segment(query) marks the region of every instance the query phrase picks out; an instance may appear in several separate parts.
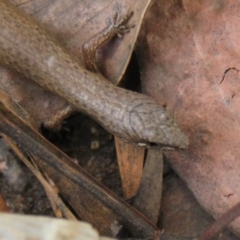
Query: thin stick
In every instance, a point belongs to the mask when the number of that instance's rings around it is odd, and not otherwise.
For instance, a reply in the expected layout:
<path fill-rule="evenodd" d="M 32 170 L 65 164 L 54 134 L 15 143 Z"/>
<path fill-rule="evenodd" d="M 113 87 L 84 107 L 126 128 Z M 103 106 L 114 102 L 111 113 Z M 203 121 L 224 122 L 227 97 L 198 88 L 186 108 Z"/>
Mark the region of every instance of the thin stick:
<path fill-rule="evenodd" d="M 211 225 L 209 229 L 202 234 L 202 236 L 200 236 L 199 240 L 210 240 L 212 239 L 218 234 L 231 222 L 236 218 L 240 216 L 240 203 L 239 203 L 233 207 L 226 212 Z"/>
<path fill-rule="evenodd" d="M 34 156 L 31 154 L 29 154 L 33 162 L 33 164 L 30 163 L 27 158 L 23 155 L 21 151 L 14 143 L 10 138 L 4 135 L 3 136 L 4 138 L 12 149 L 17 155 L 25 164 L 32 172 L 37 178 L 43 186 L 50 203 L 53 210 L 57 218 L 65 217 L 68 219 L 73 220 L 77 220 L 77 219 L 71 212 L 64 203 L 58 195 L 58 190 L 56 193 L 56 188 L 53 188 L 47 181 L 43 176 L 37 166 L 34 160 Z"/>

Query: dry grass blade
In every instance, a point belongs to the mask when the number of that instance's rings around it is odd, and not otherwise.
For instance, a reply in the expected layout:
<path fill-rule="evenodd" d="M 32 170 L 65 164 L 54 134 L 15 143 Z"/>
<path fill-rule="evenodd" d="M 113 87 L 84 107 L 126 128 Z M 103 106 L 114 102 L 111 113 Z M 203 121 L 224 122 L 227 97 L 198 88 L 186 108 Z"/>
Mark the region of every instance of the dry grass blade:
<path fill-rule="evenodd" d="M 54 183 L 52 181 L 49 183 L 44 177 L 41 172 L 38 168 L 34 159 L 35 157 L 30 153 L 29 152 L 29 157 L 30 157 L 33 163 L 33 164 L 29 162 L 29 160 L 24 156 L 22 152 L 10 138 L 4 135 L 3 136 L 4 138 L 15 153 L 24 163 L 32 172 L 35 175 L 42 185 L 45 191 L 50 203 L 53 210 L 56 216 L 56 217 L 60 218 L 64 217 L 71 220 L 77 220 L 77 219 L 69 209 L 58 195 L 59 190 L 56 188 L 55 183 L 53 187 L 50 185 Z"/>

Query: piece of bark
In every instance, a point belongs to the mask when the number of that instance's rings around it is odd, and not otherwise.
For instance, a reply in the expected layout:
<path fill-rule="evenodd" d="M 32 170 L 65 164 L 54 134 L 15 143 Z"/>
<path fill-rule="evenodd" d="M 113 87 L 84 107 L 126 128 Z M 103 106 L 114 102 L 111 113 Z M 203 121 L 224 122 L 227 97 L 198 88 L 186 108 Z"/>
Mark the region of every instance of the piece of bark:
<path fill-rule="evenodd" d="M 52 240 L 63 240 L 67 239 L 76 240 L 82 239 L 87 240 L 112 240 L 110 238 L 104 237 L 100 237 L 97 231 L 89 224 L 85 222 L 79 222 L 62 219 L 58 219 L 46 217 L 23 215 L 0 213 L 0 226 L 1 224 L 0 233 L 0 240 L 11 240 L 15 239 L 22 240 L 32 239 L 37 240 L 41 240 L 45 239 Z"/>

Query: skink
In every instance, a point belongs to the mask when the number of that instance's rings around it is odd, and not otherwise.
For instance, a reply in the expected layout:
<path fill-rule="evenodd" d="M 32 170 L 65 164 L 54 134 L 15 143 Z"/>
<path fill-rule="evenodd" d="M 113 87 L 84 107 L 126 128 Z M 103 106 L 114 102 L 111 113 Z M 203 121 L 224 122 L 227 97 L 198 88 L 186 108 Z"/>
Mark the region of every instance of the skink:
<path fill-rule="evenodd" d="M 2 0 L 0 0 L 0 64 L 16 71 L 33 80 L 43 87 L 61 96 L 65 99 L 78 110 L 85 113 L 95 119 L 108 131 L 130 142 L 146 144 L 151 143 L 167 146 L 185 148 L 188 144 L 188 139 L 165 109 L 158 105 L 150 98 L 142 94 L 137 93 L 120 88 L 112 84 L 100 74 L 89 71 L 84 68 L 76 57 L 72 55 L 60 45 L 56 39 L 43 27 L 30 17 L 25 15 L 12 5 Z"/>

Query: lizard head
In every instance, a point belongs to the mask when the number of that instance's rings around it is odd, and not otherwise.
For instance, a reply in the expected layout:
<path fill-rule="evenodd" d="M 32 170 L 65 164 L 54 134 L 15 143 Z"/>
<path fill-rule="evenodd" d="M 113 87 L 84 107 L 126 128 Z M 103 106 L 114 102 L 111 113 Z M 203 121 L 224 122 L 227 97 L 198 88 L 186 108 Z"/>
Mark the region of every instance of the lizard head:
<path fill-rule="evenodd" d="M 166 109 L 158 105 L 153 102 L 147 102 L 138 105 L 131 110 L 129 117 L 129 122 L 131 127 L 137 138 L 143 140 L 138 142 L 140 146 L 144 144 L 150 146 L 159 145 L 165 147 L 177 148 L 184 149 L 189 145 L 188 137 L 179 129 L 178 125 L 166 110 Z"/>

